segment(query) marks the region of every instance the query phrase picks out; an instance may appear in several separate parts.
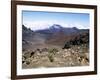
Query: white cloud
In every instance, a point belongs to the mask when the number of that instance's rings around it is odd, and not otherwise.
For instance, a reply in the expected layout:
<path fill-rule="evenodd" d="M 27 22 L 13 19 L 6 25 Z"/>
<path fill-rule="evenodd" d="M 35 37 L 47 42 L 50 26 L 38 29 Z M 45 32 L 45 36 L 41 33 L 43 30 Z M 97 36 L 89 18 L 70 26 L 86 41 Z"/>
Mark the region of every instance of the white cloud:
<path fill-rule="evenodd" d="M 49 27 L 49 23 L 48 25 L 47 22 L 39 21 L 31 22 L 33 21 L 27 21 L 23 23 L 25 24 L 24 25 L 28 28 L 31 28 L 33 30 L 44 29 Z"/>
<path fill-rule="evenodd" d="M 71 27 L 77 27 L 79 29 L 89 29 L 89 26 L 84 26 L 78 23 L 74 23 L 69 25 Z"/>
<path fill-rule="evenodd" d="M 44 29 L 48 28 L 54 24 L 58 24 L 62 26 L 67 28 L 68 27 L 76 27 L 80 29 L 88 29 L 90 27 L 86 27 L 78 23 L 66 24 L 68 22 L 65 23 L 56 21 L 56 20 L 52 21 L 26 21 L 23 23 L 27 28 L 31 28 L 33 30 L 37 30 Z"/>
<path fill-rule="evenodd" d="M 66 26 L 68 25 L 63 23 L 53 20 L 55 21 L 26 21 L 23 23 L 27 28 L 31 28 L 33 30 L 45 29 L 48 28 L 54 24 L 59 24 L 59 22 L 61 26 Z"/>

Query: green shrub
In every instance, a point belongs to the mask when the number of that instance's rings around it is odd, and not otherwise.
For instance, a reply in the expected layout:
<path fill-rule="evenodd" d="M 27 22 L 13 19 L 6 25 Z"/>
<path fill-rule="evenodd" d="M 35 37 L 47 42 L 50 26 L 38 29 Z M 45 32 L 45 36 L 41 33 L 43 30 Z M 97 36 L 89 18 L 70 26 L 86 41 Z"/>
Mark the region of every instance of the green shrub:
<path fill-rule="evenodd" d="M 53 49 L 49 49 L 48 52 L 54 54 L 59 51 L 55 48 L 51 48 Z"/>
<path fill-rule="evenodd" d="M 49 53 L 48 57 L 51 63 L 52 62 L 54 61 L 53 55 L 50 55 Z"/>

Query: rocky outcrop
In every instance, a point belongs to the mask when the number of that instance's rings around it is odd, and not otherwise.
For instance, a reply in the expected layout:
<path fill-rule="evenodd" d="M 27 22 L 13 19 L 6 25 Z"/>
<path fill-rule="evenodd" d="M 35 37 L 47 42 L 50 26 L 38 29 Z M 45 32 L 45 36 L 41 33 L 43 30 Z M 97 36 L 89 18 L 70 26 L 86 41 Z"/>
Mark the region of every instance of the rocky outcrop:
<path fill-rule="evenodd" d="M 75 35 L 75 38 L 72 39 L 66 42 L 63 48 L 63 49 L 67 49 L 74 45 L 75 45 L 88 44 L 89 46 L 89 32 L 85 33 L 82 33 L 78 35 Z"/>

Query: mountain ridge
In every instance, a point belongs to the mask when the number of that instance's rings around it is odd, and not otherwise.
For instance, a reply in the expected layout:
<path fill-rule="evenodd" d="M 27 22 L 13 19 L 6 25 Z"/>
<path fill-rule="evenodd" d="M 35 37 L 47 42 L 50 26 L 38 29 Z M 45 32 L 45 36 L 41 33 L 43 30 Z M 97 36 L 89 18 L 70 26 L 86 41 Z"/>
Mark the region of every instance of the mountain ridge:
<path fill-rule="evenodd" d="M 68 28 L 62 27 L 62 26 L 58 24 L 53 24 L 55 25 L 49 26 L 51 27 L 47 29 L 34 31 L 29 28 L 28 28 L 23 25 L 21 26 L 23 27 L 22 30 L 22 35 L 23 39 L 22 37 L 23 41 L 22 39 L 23 43 L 23 47 L 24 49 L 26 45 L 26 48 L 31 47 L 32 47 L 32 48 L 37 46 L 40 45 L 38 46 L 45 45 L 54 45 L 63 47 L 67 41 L 68 42 L 73 41 L 74 43 L 74 40 L 78 39 L 76 38 L 80 39 L 82 35 L 83 37 L 85 33 L 86 34 L 84 42 L 86 39 L 88 42 L 89 34 L 88 36 L 89 32 L 89 29 L 79 29 L 75 27 L 71 27 L 70 29 L 70 27 Z"/>

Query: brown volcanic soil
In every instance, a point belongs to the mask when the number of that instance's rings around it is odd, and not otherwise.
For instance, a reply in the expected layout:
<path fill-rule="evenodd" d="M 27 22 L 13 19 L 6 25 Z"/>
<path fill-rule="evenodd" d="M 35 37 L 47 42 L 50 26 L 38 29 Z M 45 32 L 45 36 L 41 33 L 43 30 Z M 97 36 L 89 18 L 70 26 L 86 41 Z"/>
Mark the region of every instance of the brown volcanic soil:
<path fill-rule="evenodd" d="M 66 34 L 66 31 L 64 32 L 61 30 L 57 32 L 51 33 L 53 34 L 49 33 L 44 33 L 43 30 L 41 34 L 39 30 L 39 32 L 35 32 L 29 29 L 28 29 L 24 26 L 23 25 L 22 42 L 23 42 L 22 45 L 23 52 L 22 55 L 22 68 L 25 69 L 31 68 L 46 67 L 61 67 L 78 66 L 88 66 L 89 64 L 89 30 L 79 30 L 78 28 L 78 32 L 73 33 L 73 32 L 69 34 Z M 74 29 L 72 28 L 71 30 L 73 31 Z"/>
<path fill-rule="evenodd" d="M 89 50 L 87 46 L 87 44 L 82 44 L 80 45 L 75 45 L 68 49 L 66 49 L 56 48 L 58 47 L 54 48 L 55 47 L 48 48 L 39 49 L 31 51 L 25 51 L 23 52 L 22 61 L 22 67 L 23 69 L 32 68 L 47 67 L 62 67 L 77 66 L 88 66 L 89 64 Z"/>

